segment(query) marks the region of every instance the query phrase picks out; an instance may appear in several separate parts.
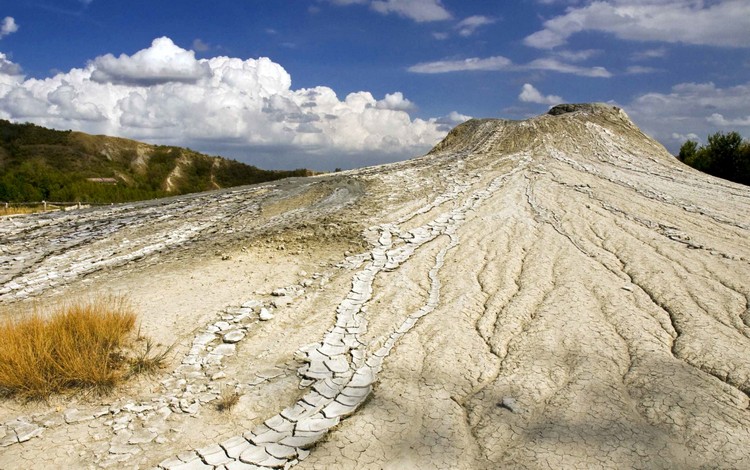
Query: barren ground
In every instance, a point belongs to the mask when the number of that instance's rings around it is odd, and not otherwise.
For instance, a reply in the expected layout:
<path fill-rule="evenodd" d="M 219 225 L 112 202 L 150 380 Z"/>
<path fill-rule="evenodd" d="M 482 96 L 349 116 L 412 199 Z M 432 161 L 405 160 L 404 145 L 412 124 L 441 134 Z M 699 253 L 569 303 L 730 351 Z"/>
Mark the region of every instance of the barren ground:
<path fill-rule="evenodd" d="M 4 315 L 21 315 L 32 303 L 44 307 L 63 298 L 126 293 L 141 313 L 142 331 L 164 345 L 175 344 L 170 367 L 159 376 L 130 383 L 110 397 L 58 397 L 47 403 L 0 402 L 0 468 L 254 468 L 295 466 L 300 469 L 650 468 L 750 468 L 750 189 L 687 169 L 637 129 L 620 110 L 605 106 L 582 106 L 559 116 L 546 115 L 527 121 L 475 120 L 458 127 L 429 156 L 386 166 L 164 200 L 74 212 L 0 219 L 0 305 Z M 237 406 L 227 413 L 215 410 L 217 395 L 227 388 L 243 394 Z"/>

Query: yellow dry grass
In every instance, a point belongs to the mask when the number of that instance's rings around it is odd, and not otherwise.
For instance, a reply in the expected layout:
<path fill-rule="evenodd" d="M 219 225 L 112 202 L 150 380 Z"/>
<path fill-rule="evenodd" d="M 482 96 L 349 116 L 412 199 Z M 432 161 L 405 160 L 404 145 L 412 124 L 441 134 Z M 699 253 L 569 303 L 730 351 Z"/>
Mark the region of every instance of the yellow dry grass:
<path fill-rule="evenodd" d="M 216 405 L 217 410 L 221 412 L 230 410 L 238 403 L 241 396 L 238 392 L 229 388 L 224 388 L 221 393 L 217 400 Z"/>
<path fill-rule="evenodd" d="M 54 394 L 77 389 L 84 389 L 105 392 L 110 390 L 128 375 L 127 360 L 122 351 L 132 339 L 137 316 L 124 298 L 105 297 L 97 300 L 70 303 L 58 308 L 49 317 L 36 312 L 17 321 L 7 320 L 0 322 L 0 393 L 7 396 L 16 396 L 28 399 L 42 399 Z"/>
<path fill-rule="evenodd" d="M 0 206 L 0 216 L 17 215 L 30 214 L 39 212 L 43 212 L 43 207 L 13 207 L 9 206 L 9 207 Z"/>

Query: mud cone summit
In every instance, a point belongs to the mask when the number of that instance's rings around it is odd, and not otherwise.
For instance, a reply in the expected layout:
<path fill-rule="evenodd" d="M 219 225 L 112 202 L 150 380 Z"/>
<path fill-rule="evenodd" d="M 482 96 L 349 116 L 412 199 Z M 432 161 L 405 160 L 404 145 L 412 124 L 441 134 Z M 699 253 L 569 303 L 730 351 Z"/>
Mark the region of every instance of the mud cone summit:
<path fill-rule="evenodd" d="M 171 368 L 150 382 L 132 385 L 97 402 L 0 406 L 0 468 L 32 466 L 140 468 L 421 468 L 425 469 L 564 468 L 744 468 L 750 458 L 750 189 L 691 170 L 640 131 L 620 109 L 602 104 L 563 105 L 528 121 L 472 120 L 460 125 L 425 157 L 385 166 L 147 202 L 0 221 L 0 301 L 4 306 L 100 292 L 127 293 L 142 313 L 142 329 L 164 344 L 176 344 Z M 219 413 L 212 404 L 228 386 L 242 395 L 231 413 Z"/>

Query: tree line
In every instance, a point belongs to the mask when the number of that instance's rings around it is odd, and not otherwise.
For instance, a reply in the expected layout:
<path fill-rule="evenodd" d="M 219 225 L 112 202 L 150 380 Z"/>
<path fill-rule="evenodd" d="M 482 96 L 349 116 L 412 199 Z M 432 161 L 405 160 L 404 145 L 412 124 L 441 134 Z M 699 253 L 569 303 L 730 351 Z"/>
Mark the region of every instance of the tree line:
<path fill-rule="evenodd" d="M 678 156 L 679 160 L 696 169 L 718 177 L 750 186 L 750 141 L 744 140 L 739 133 L 734 131 L 726 133 L 718 132 L 708 136 L 707 145 L 699 145 L 696 141 L 688 140 L 681 146 Z"/>

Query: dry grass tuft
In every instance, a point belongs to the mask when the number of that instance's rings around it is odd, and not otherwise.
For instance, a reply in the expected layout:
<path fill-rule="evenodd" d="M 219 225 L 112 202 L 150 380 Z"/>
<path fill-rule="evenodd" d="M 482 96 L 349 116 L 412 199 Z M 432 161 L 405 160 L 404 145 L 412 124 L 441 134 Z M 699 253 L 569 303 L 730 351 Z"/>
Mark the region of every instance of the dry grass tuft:
<path fill-rule="evenodd" d="M 17 215 L 30 214 L 39 212 L 43 212 L 43 208 L 39 207 L 13 207 L 9 206 L 9 207 L 0 206 L 0 216 Z"/>
<path fill-rule="evenodd" d="M 137 316 L 126 300 L 120 297 L 104 297 L 97 300 L 65 304 L 46 317 L 38 312 L 17 321 L 0 321 L 0 394 L 28 399 L 43 399 L 55 394 L 75 390 L 90 390 L 100 393 L 106 393 L 131 374 L 128 365 L 130 361 L 124 353 L 132 342 Z M 143 356 L 150 357 L 153 346 Z"/>
<path fill-rule="evenodd" d="M 216 405 L 217 410 L 221 412 L 230 410 L 238 403 L 241 396 L 239 392 L 235 391 L 228 387 L 223 389 L 220 395 L 217 400 Z"/>
<path fill-rule="evenodd" d="M 166 366 L 168 356 L 171 351 L 173 346 L 169 346 L 161 351 L 157 351 L 156 347 L 151 339 L 141 337 L 139 333 L 138 339 L 144 342 L 144 346 L 142 350 L 136 353 L 128 361 L 130 365 L 129 375 L 134 375 L 141 374 L 152 375 Z"/>

